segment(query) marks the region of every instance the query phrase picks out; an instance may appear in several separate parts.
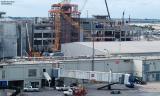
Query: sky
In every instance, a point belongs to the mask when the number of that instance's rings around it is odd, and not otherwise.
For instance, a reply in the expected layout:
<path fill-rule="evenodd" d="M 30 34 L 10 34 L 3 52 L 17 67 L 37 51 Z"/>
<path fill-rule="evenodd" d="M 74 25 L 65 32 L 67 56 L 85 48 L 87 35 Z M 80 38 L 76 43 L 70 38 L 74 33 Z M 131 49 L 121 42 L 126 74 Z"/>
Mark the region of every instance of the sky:
<path fill-rule="evenodd" d="M 125 12 L 125 18 L 129 18 L 129 16 L 132 18 L 151 19 L 160 19 L 160 11 L 159 13 L 160 7 L 159 8 L 160 2 L 160 0 L 107 0 L 110 12 L 111 18 L 121 18 L 124 10 Z M 48 10 L 52 7 L 50 7 L 51 5 L 60 1 L 62 0 L 15 0 L 15 2 L 12 6 L 4 5 L 0 5 L 0 11 L 4 11 L 7 12 L 7 16 L 20 17 L 47 17 L 48 15 Z M 81 17 L 87 17 L 87 12 L 89 17 L 90 17 L 94 15 L 106 15 L 107 13 L 104 0 L 72 0 L 72 3 L 78 4 L 79 6 L 79 10 L 81 10 Z M 86 5 L 83 9 L 83 7 L 85 4 L 86 1 Z"/>

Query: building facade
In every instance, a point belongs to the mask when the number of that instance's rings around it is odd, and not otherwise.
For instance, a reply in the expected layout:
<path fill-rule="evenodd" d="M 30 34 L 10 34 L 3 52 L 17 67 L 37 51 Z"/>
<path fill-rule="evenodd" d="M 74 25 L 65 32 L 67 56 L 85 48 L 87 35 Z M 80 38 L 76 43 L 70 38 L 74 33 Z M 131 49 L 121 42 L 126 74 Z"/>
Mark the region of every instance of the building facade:
<path fill-rule="evenodd" d="M 55 30 L 53 28 L 53 24 L 49 22 L 50 21 L 46 18 L 35 18 L 35 21 L 33 25 L 33 47 L 34 51 L 40 52 L 45 51 L 52 51 L 53 47 L 54 47 L 55 37 L 55 32 L 54 32 Z"/>
<path fill-rule="evenodd" d="M 133 36 L 133 32 L 131 31 L 131 27 L 129 26 L 129 22 L 127 21 L 122 22 L 122 20 L 113 20 L 111 21 L 107 19 L 107 16 L 101 16 L 97 15 L 99 16 L 95 16 L 92 18 L 81 18 L 81 26 L 82 30 L 81 30 L 83 33 L 83 41 L 92 41 L 93 36 L 94 36 L 94 40 L 97 41 L 131 41 L 133 37 L 131 36 Z"/>
<path fill-rule="evenodd" d="M 33 64 L 33 61 L 20 61 L 18 62 L 14 62 L 2 63 L 0 66 L 0 81 L 6 81 L 8 82 L 8 86 L 16 86 L 21 88 L 26 87 L 32 86 L 34 88 L 40 88 L 44 86 L 48 86 L 47 83 L 47 82 L 44 76 L 44 70 L 50 75 L 48 76 L 52 76 L 52 70 L 56 65 L 55 63 L 51 62 L 43 62 L 35 61 Z"/>
<path fill-rule="evenodd" d="M 0 58 L 11 57 L 17 56 L 17 37 L 18 39 L 17 35 L 17 31 L 16 27 L 17 25 L 15 21 L 11 19 L 7 18 L 0 18 Z"/>

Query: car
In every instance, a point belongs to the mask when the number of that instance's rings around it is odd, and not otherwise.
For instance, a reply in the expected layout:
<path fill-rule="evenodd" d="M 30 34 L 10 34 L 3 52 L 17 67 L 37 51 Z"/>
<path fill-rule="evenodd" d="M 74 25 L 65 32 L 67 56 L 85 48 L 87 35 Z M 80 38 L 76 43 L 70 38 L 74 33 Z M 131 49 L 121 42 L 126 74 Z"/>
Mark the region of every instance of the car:
<path fill-rule="evenodd" d="M 63 92 L 64 96 L 73 96 L 73 90 L 72 89 L 68 89 L 68 90 Z"/>
<path fill-rule="evenodd" d="M 64 85 L 65 86 L 60 87 L 56 87 L 56 90 L 61 91 L 66 91 L 71 87 L 68 87 Z"/>
<path fill-rule="evenodd" d="M 38 88 L 34 88 L 31 86 L 27 86 L 29 87 L 26 87 L 22 90 L 25 92 L 39 92 L 41 90 Z"/>

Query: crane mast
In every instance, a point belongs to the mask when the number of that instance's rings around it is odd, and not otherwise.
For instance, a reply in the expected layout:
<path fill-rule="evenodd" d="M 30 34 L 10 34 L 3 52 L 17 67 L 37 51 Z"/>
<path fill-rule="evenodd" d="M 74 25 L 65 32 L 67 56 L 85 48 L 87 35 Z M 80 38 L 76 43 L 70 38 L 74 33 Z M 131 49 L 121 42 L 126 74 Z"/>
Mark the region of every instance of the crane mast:
<path fill-rule="evenodd" d="M 64 43 L 68 43 L 74 41 L 80 41 L 78 40 L 74 37 L 73 38 L 72 34 L 77 36 L 79 35 L 78 31 L 80 30 L 80 26 L 79 22 L 76 21 L 78 20 L 80 16 L 80 12 L 78 10 L 78 5 L 74 4 L 70 4 L 71 0 L 62 0 L 62 2 L 57 4 L 53 4 L 51 8 L 51 10 L 49 10 L 49 12 L 51 15 L 52 20 L 51 18 L 52 22 L 53 20 L 53 25 L 55 32 L 54 30 L 55 34 L 55 41 L 53 45 L 53 50 L 54 52 L 62 50 L 61 49 L 61 44 Z M 73 31 L 74 30 L 76 31 Z"/>

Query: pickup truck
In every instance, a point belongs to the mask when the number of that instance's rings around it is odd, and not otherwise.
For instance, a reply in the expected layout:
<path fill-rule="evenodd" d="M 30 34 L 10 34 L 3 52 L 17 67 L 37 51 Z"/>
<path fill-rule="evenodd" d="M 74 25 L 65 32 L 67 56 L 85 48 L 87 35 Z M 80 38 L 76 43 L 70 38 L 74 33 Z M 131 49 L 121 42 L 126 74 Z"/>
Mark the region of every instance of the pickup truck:
<path fill-rule="evenodd" d="M 68 87 L 64 85 L 65 86 L 60 87 L 56 87 L 56 90 L 61 91 L 66 91 L 71 87 Z"/>
<path fill-rule="evenodd" d="M 23 91 L 28 92 L 39 92 L 41 90 L 38 88 L 34 88 L 31 86 L 27 87 L 26 86 L 23 90 Z"/>

